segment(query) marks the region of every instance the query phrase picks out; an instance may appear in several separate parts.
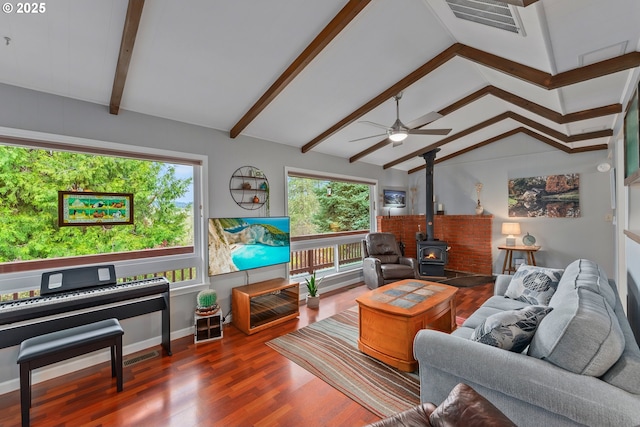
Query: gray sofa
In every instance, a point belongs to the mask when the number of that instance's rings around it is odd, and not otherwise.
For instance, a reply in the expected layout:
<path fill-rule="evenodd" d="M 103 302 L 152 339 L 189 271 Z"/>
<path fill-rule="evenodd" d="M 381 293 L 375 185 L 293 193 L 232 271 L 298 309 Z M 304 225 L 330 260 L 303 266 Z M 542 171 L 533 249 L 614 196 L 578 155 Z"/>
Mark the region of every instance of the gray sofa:
<path fill-rule="evenodd" d="M 513 276 L 499 275 L 496 280 L 494 294 L 451 335 L 429 329 L 419 331 L 414 342 L 414 355 L 419 364 L 422 402 L 441 403 L 455 385 L 462 382 L 469 385 L 497 407 L 519 426 L 640 426 L 640 352 L 621 304 L 615 285 L 594 262 L 582 259 L 572 262 L 564 271 L 548 304 L 553 309 L 540 321 L 529 345 L 521 354 L 471 340 L 474 330 L 494 313 L 526 307 L 527 303 L 504 297 Z"/>

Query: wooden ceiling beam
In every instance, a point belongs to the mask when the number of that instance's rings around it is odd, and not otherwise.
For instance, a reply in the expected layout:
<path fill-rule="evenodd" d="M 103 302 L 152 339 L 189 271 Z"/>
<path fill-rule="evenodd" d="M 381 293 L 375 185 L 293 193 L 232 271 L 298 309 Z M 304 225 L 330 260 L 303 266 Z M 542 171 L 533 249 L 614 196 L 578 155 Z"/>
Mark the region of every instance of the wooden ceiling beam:
<path fill-rule="evenodd" d="M 505 112 L 484 121 L 455 134 L 441 140 L 424 148 L 420 149 L 393 161 L 383 165 L 384 170 L 396 165 L 412 159 L 420 155 L 453 141 L 506 119 L 510 118 L 510 112 Z"/>
<path fill-rule="evenodd" d="M 529 111 L 549 120 L 559 124 L 563 124 L 605 116 L 615 114 L 622 112 L 622 104 L 613 104 L 580 111 L 564 115 L 562 114 L 509 92 L 493 86 L 488 86 L 490 94 L 498 98 Z"/>
<path fill-rule="evenodd" d="M 435 160 L 436 165 L 437 164 L 456 157 L 476 149 L 490 144 L 519 133 L 524 133 L 542 142 L 569 154 L 581 153 L 582 152 L 605 150 L 609 148 L 607 144 L 599 144 L 587 147 L 571 148 L 536 132 L 524 127 L 519 127 L 476 144 Z M 410 174 L 417 172 L 426 168 L 426 164 L 412 169 L 407 172 Z"/>
<path fill-rule="evenodd" d="M 230 138 L 236 138 L 303 70 L 335 37 L 349 25 L 352 21 L 370 2 L 370 0 L 350 0 L 330 22 L 276 80 L 258 100 L 231 129 L 230 134 Z"/>
<path fill-rule="evenodd" d="M 449 159 L 466 153 L 473 150 L 508 137 L 516 134 L 521 132 L 524 127 L 519 127 L 496 136 L 488 139 L 484 141 L 458 151 L 452 154 L 437 159 L 435 162 L 436 164 Z M 425 169 L 427 165 L 423 165 L 409 170 L 408 173 L 409 174 Z"/>
<path fill-rule="evenodd" d="M 490 93 L 490 88 L 493 86 L 486 86 L 442 109 L 438 113 L 444 116 L 462 107 L 471 103 L 481 97 Z M 389 138 L 385 138 L 372 146 L 350 157 L 349 162 L 352 163 L 386 146 L 391 142 Z M 428 124 L 429 123 L 420 123 L 415 126 L 408 126 L 414 129 L 418 129 Z"/>
<path fill-rule="evenodd" d="M 503 120 L 511 119 L 527 126 L 531 127 L 540 132 L 558 139 L 563 142 L 568 143 L 598 138 L 613 136 L 613 130 L 606 130 L 573 135 L 569 136 L 540 124 L 532 120 L 515 113 L 508 111 L 491 118 L 435 143 L 390 162 L 383 165 L 384 170 L 414 158 L 450 142 L 492 125 Z"/>
<path fill-rule="evenodd" d="M 457 43 L 445 50 L 391 87 L 356 110 L 303 146 L 301 152 L 306 153 L 330 136 L 342 129 L 407 87 L 425 76 L 455 56 L 459 56 L 482 65 L 548 90 L 555 89 L 640 66 L 640 52 L 634 52 L 562 73 L 555 76 L 550 74 L 472 47 Z M 525 100 L 531 107 L 535 107 L 541 112 L 546 108 Z M 522 98 L 512 95 L 514 102 L 521 102 Z M 615 110 L 617 104 L 606 107 Z"/>
<path fill-rule="evenodd" d="M 501 57 L 469 46 L 464 45 L 458 52 L 458 56 L 462 57 L 468 60 L 517 78 L 532 84 L 546 89 L 551 79 L 551 74 L 539 70 Z"/>
<path fill-rule="evenodd" d="M 438 113 L 444 116 L 455 111 L 464 106 L 468 105 L 486 95 L 491 95 L 559 124 L 565 124 L 573 122 L 615 114 L 622 112 L 622 104 L 614 104 L 576 112 L 564 115 L 511 93 L 491 85 L 488 85 L 442 109 Z M 350 157 L 349 161 L 354 162 L 384 147 L 389 144 L 388 138 Z M 557 133 L 565 137 L 565 135 Z"/>
<path fill-rule="evenodd" d="M 123 31 L 118 59 L 113 83 L 109 109 L 110 114 L 118 115 L 126 80 L 135 42 L 144 4 L 144 0 L 129 0 Z"/>
<path fill-rule="evenodd" d="M 589 80 L 640 66 L 640 52 L 631 52 L 626 54 L 616 57 L 557 74 L 550 79 L 547 89 L 555 89 L 566 86 L 571 85 Z"/>
<path fill-rule="evenodd" d="M 540 132 L 559 140 L 564 143 L 568 143 L 592 139 L 604 137 L 608 137 L 613 135 L 613 130 L 607 129 L 599 131 L 583 133 L 581 134 L 568 135 L 550 128 L 526 117 L 520 115 L 516 113 L 510 112 L 509 114 L 510 118 L 539 131 Z"/>
<path fill-rule="evenodd" d="M 381 93 L 325 131 L 303 146 L 301 150 L 304 154 L 309 151 L 321 142 L 327 138 L 353 122 L 386 101 L 390 99 L 409 86 L 422 78 L 448 61 L 455 56 L 457 51 L 462 45 L 456 43 L 445 50 Z"/>

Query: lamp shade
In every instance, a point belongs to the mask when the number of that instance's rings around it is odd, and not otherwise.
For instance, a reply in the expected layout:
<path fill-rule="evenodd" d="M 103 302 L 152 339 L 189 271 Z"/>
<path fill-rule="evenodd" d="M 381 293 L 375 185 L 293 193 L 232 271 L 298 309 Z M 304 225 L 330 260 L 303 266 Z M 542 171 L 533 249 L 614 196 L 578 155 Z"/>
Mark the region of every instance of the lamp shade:
<path fill-rule="evenodd" d="M 520 234 L 520 227 L 519 223 L 502 223 L 502 234 L 508 235 L 506 239 L 506 246 L 515 246 L 515 239 L 514 234 Z"/>
<path fill-rule="evenodd" d="M 509 235 L 516 235 L 521 233 L 520 227 L 519 223 L 503 223 L 502 226 L 502 234 Z"/>

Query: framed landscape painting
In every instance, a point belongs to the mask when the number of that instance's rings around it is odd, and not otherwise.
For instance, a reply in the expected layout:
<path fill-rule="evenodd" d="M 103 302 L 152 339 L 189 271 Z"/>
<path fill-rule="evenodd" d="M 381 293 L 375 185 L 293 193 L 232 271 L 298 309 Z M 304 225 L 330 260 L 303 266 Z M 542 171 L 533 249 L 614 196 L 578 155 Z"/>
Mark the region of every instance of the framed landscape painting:
<path fill-rule="evenodd" d="M 508 217 L 539 217 L 562 218 L 576 218 L 581 216 L 579 192 L 580 182 L 579 173 L 555 175 L 510 179 L 508 183 Z"/>
<path fill-rule="evenodd" d="M 383 202 L 384 207 L 402 208 L 406 206 L 406 191 L 400 190 L 383 189 Z"/>
<path fill-rule="evenodd" d="M 81 226 L 104 225 L 120 225 L 133 224 L 133 194 L 129 193 L 111 193 L 58 191 L 58 220 L 59 226 Z"/>

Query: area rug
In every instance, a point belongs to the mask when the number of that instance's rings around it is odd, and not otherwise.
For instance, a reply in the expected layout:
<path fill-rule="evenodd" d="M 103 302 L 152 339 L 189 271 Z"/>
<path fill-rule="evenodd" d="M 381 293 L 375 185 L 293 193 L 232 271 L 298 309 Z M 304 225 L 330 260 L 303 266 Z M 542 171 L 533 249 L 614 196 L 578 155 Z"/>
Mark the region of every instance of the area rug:
<path fill-rule="evenodd" d="M 297 364 L 312 373 L 380 417 L 385 417 L 410 408 L 420 403 L 419 396 L 420 392 L 419 379 L 416 373 L 404 373 L 360 352 L 357 347 L 358 331 L 358 308 L 354 307 L 343 312 L 268 342 L 266 344 Z"/>

